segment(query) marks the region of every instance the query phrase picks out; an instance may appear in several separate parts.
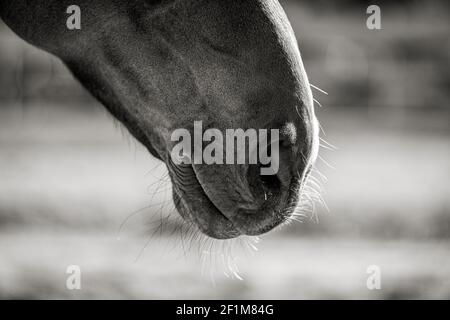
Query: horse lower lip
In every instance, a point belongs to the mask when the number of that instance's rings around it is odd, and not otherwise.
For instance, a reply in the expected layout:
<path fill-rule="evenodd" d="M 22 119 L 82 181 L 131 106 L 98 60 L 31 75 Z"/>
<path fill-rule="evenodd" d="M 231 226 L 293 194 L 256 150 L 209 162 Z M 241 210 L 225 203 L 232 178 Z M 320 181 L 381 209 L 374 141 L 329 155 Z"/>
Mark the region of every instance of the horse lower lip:
<path fill-rule="evenodd" d="M 202 232 L 213 238 L 222 239 L 234 238 L 242 235 L 255 236 L 263 234 L 268 232 L 285 220 L 275 221 L 269 221 L 263 222 L 258 219 L 258 211 L 254 210 L 250 213 L 242 214 L 238 213 L 237 216 L 244 216 L 246 215 L 251 216 L 251 219 L 243 219 L 229 218 L 221 212 L 218 208 L 214 206 L 213 202 L 202 190 L 203 196 L 212 204 L 214 213 L 218 215 L 229 223 L 228 228 L 222 230 L 220 220 L 214 221 L 207 226 L 203 225 L 194 217 L 195 211 L 190 210 L 190 214 L 195 220 L 197 225 Z M 210 219 L 218 219 L 212 217 Z M 208 214 L 212 213 L 210 210 Z"/>
<path fill-rule="evenodd" d="M 268 232 L 284 221 L 284 219 L 269 219 L 263 220 L 259 219 L 258 215 L 252 212 L 253 217 L 245 219 L 244 216 L 247 214 L 243 214 L 239 219 L 235 219 L 233 223 L 237 230 L 242 234 L 250 236 L 255 236 L 263 234 Z"/>

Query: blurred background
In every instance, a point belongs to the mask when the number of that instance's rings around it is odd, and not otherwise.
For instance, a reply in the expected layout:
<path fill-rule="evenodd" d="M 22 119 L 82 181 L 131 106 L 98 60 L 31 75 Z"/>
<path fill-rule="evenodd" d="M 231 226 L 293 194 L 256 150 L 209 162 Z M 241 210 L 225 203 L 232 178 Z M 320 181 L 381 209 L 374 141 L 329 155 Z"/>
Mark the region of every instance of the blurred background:
<path fill-rule="evenodd" d="M 229 244 L 199 241 L 188 232 L 179 232 L 179 220 L 170 199 L 170 185 L 164 165 L 150 156 L 74 79 L 63 64 L 51 56 L 23 42 L 0 21 L 0 298 L 93 298 L 184 299 L 237 298 L 260 299 L 359 298 L 366 299 L 395 298 L 450 298 L 450 128 L 449 124 L 450 46 L 450 13 L 448 1 L 380 1 L 382 30 L 368 30 L 366 9 L 371 3 L 351 0 L 306 2 L 283 0 L 282 4 L 294 28 L 311 83 L 326 91 L 328 96 L 313 88 L 313 93 L 322 106 L 315 107 L 324 131 L 321 137 L 337 147 L 336 151 L 322 150 L 321 156 L 330 166 L 319 160 L 318 167 L 327 178 L 323 194 L 330 211 L 317 204 L 315 218 L 285 227 L 262 237 L 256 253 L 246 239 Z M 79 264 L 82 274 L 82 290 L 66 290 L 66 267 Z M 379 266 L 381 271 L 381 290 L 368 290 L 366 283 L 369 265 Z M 234 263 L 240 268 L 239 275 L 234 274 Z"/>

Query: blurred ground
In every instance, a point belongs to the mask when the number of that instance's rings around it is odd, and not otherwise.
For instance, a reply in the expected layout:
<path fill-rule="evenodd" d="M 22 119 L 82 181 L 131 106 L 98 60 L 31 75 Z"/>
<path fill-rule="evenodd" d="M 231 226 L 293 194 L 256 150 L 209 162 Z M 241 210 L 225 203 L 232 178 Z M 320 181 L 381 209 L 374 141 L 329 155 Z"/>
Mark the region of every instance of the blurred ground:
<path fill-rule="evenodd" d="M 268 299 L 323 298 L 450 298 L 450 139 L 448 94 L 449 74 L 449 19 L 443 1 L 382 8 L 382 31 L 370 32 L 365 27 L 365 6 L 347 2 L 346 10 L 321 3 L 302 7 L 295 1 L 283 1 L 298 38 L 305 65 L 312 83 L 328 91 L 328 97 L 314 90 L 315 97 L 325 106 L 317 111 L 325 133 L 321 136 L 338 147 L 337 151 L 322 150 L 322 155 L 335 169 L 319 161 L 319 168 L 328 177 L 324 196 L 331 211 L 318 207 L 319 223 L 311 220 L 291 225 L 263 237 L 258 252 L 240 248 L 245 242 L 235 242 L 233 249 L 243 281 L 225 276 L 221 253 L 208 253 L 210 244 L 190 240 L 191 234 L 176 232 L 179 223 L 176 212 L 166 220 L 173 207 L 164 167 L 116 125 L 103 108 L 85 93 L 60 63 L 39 51 L 24 44 L 3 26 L 0 32 L 0 298 L 264 298 Z M 79 265 L 82 270 L 82 291 L 68 291 L 65 286 L 67 265 Z M 379 265 L 382 273 L 382 289 L 370 291 L 366 287 L 368 265 Z"/>
<path fill-rule="evenodd" d="M 382 133 L 361 116 L 356 122 L 341 114 L 322 117 L 322 121 L 340 149 L 325 156 L 336 168 L 327 170 L 326 196 L 331 212 L 320 211 L 318 224 L 312 220 L 284 228 L 269 236 L 262 237 L 258 252 L 245 251 L 236 257 L 244 281 L 226 278 L 220 271 L 224 270 L 221 258 L 205 256 L 219 261 L 206 263 L 206 269 L 214 273 L 215 286 L 209 275 L 202 275 L 202 261 L 194 244 L 167 230 L 158 231 L 140 257 L 139 252 L 146 244 L 153 228 L 159 227 L 160 206 L 151 207 L 131 217 L 125 225 L 121 238 L 117 240 L 119 225 L 134 211 L 150 204 L 162 204 L 169 195 L 167 183 L 158 187 L 155 183 L 166 171 L 139 146 L 134 144 L 115 127 L 109 116 L 101 110 L 79 113 L 76 108 L 44 107 L 35 106 L 31 111 L 18 114 L 6 108 L 1 111 L 0 130 L 0 297 L 9 298 L 251 298 L 450 298 L 450 264 L 448 175 L 444 174 L 450 159 L 448 135 L 423 134 L 410 135 L 393 129 L 385 129 Z M 72 264 L 80 265 L 83 272 L 83 289 L 78 291 L 65 290 L 66 267 Z M 365 288 L 366 268 L 374 263 L 382 268 L 382 291 L 370 291 Z M 193 248 L 183 248 L 183 241 Z"/>

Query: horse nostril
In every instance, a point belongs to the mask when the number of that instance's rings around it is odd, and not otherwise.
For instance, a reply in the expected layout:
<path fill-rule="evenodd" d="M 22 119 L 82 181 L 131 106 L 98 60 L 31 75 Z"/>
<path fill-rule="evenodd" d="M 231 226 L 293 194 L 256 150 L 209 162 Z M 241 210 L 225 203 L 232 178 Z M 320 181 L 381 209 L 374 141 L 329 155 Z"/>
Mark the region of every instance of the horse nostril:
<path fill-rule="evenodd" d="M 267 200 L 275 194 L 278 194 L 279 191 L 281 186 L 281 182 L 276 174 L 274 175 L 260 175 L 261 184 L 264 192 L 264 196 L 265 200 Z"/>
<path fill-rule="evenodd" d="M 274 196 L 279 194 L 281 187 L 281 182 L 277 174 L 267 175 L 261 174 L 261 168 L 265 166 L 261 164 L 253 164 L 249 166 L 247 174 L 247 181 L 251 192 L 255 198 L 259 202 L 263 202 Z"/>

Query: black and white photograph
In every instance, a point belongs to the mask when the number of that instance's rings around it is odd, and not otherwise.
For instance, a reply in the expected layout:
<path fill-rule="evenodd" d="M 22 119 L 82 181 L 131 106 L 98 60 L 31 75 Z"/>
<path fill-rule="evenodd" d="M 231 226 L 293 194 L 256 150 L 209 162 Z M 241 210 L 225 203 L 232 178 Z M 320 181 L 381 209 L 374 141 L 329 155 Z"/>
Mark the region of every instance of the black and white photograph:
<path fill-rule="evenodd" d="M 210 319 L 214 314 L 243 316 L 275 316 L 279 311 L 271 300 L 450 300 L 450 3 L 444 0 L 409 1 L 200 0 L 0 0 L 0 300 L 178 300 L 166 314 Z M 214 309 L 202 304 L 210 300 L 221 301 Z M 243 301 L 239 304 L 227 305 L 226 300 Z"/>

